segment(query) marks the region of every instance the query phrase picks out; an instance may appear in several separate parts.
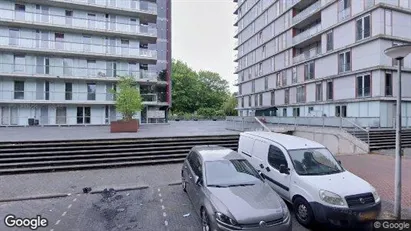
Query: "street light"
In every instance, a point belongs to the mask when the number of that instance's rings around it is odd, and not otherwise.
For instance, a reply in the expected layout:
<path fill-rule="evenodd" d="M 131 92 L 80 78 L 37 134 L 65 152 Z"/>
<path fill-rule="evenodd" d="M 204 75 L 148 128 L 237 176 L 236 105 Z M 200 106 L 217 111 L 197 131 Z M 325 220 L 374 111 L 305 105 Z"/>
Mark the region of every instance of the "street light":
<path fill-rule="evenodd" d="M 397 90 L 397 95 L 396 118 L 396 132 L 395 155 L 395 195 L 394 214 L 397 219 L 401 219 L 401 152 L 402 154 L 401 146 L 401 131 L 402 127 L 401 122 L 402 117 L 401 116 L 401 62 L 407 55 L 411 53 L 411 45 L 399 45 L 386 49 L 384 52 L 386 55 L 398 61 L 398 67 Z"/>

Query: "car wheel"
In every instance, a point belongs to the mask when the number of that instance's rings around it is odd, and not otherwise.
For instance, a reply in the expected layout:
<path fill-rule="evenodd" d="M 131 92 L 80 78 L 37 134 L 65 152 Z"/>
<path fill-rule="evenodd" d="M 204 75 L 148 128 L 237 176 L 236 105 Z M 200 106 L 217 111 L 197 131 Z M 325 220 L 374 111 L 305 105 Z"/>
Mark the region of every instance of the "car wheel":
<path fill-rule="evenodd" d="M 293 207 L 295 214 L 296 218 L 300 224 L 308 228 L 309 227 L 311 227 L 314 223 L 315 219 L 314 218 L 313 212 L 310 205 L 309 204 L 304 198 L 300 197 L 299 197 L 295 199 L 293 203 Z"/>
<path fill-rule="evenodd" d="M 203 207 L 201 210 L 201 219 L 202 227 L 202 231 L 209 231 L 211 230 L 210 225 L 209 218 L 205 209 Z"/>
<path fill-rule="evenodd" d="M 184 179 L 182 179 L 182 188 L 184 192 L 188 192 L 186 190 L 186 183 Z"/>

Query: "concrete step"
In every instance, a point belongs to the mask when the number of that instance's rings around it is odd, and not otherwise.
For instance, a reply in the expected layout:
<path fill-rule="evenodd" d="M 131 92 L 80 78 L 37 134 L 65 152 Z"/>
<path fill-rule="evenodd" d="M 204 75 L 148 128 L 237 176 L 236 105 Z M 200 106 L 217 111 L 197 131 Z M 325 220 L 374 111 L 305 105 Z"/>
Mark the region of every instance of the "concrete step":
<path fill-rule="evenodd" d="M 168 147 L 176 145 L 186 145 L 190 146 L 201 145 L 216 145 L 228 143 L 238 143 L 238 139 L 224 139 L 220 140 L 207 140 L 179 141 L 160 143 L 142 143 L 120 144 L 108 144 L 94 145 L 94 144 L 78 146 L 77 145 L 69 146 L 58 147 L 58 146 L 51 145 L 47 147 L 30 147 L 0 148 L 0 153 L 8 153 L 31 152 L 44 152 L 51 151 L 55 152 L 58 151 L 83 150 L 95 150 L 105 148 L 109 148 L 113 150 L 116 149 L 120 149 L 126 147 L 130 148 L 153 147 Z"/>

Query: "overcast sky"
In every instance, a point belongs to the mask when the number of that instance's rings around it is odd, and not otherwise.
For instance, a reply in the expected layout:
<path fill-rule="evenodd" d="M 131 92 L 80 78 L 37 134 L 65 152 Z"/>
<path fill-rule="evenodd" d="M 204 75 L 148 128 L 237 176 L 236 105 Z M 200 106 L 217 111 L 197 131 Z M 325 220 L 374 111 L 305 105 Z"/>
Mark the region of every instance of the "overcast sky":
<path fill-rule="evenodd" d="M 233 85 L 235 77 L 233 73 L 234 69 L 237 64 L 233 62 L 235 53 L 233 49 L 235 41 L 234 36 L 235 27 L 233 26 L 234 20 L 233 12 L 235 8 L 235 3 L 231 0 L 172 0 L 172 57 L 185 62 L 192 68 L 197 71 L 202 70 L 207 70 L 219 73 L 225 79 L 229 82 L 231 92 L 238 91 Z"/>

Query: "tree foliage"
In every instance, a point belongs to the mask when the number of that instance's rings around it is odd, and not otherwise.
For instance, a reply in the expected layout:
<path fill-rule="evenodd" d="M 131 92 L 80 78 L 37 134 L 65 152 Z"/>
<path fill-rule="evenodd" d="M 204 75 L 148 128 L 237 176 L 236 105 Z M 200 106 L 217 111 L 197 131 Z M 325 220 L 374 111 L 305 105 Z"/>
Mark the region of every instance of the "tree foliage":
<path fill-rule="evenodd" d="M 237 99 L 234 94 L 232 95 L 231 95 L 227 98 L 222 107 L 222 109 L 225 115 L 230 116 L 236 116 L 238 114 L 235 108 L 237 107 L 238 100 Z"/>
<path fill-rule="evenodd" d="M 115 92 L 116 100 L 115 104 L 116 106 L 116 110 L 123 114 L 123 120 L 127 121 L 132 119 L 135 114 L 142 109 L 142 101 L 140 93 L 137 88 L 137 84 L 133 77 L 125 76 L 126 77 L 121 77 L 118 83 L 119 91 Z"/>

